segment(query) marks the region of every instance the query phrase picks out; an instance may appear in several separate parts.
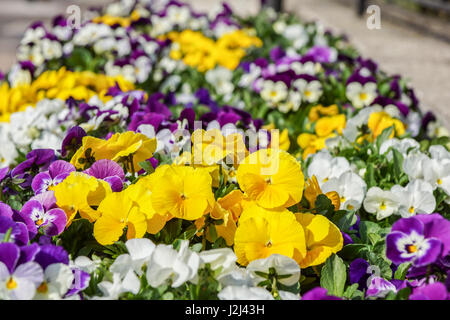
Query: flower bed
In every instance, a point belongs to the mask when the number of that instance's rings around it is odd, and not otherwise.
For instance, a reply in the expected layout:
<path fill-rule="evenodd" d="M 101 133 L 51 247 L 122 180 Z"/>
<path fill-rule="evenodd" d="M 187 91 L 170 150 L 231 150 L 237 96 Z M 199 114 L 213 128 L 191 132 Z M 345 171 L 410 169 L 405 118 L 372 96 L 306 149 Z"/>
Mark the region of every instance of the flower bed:
<path fill-rule="evenodd" d="M 449 297 L 450 208 L 450 160 L 448 132 L 431 113 L 423 114 L 413 90 L 401 76 L 384 73 L 374 61 L 361 57 L 344 36 L 336 35 L 317 24 L 300 22 L 295 16 L 265 10 L 255 17 L 240 18 L 226 5 L 213 14 L 205 15 L 178 1 L 121 1 L 95 11 L 95 17 L 74 29 L 63 15 L 55 18 L 51 26 L 35 23 L 28 28 L 17 51 L 17 62 L 0 80 L 0 299 L 357 299 L 445 299 Z"/>

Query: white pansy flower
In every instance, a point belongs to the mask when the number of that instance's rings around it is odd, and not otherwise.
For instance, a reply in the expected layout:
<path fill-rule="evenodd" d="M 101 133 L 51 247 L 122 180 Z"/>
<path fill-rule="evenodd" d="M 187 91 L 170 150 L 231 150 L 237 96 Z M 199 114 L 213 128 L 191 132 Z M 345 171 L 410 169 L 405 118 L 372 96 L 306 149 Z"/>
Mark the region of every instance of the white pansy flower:
<path fill-rule="evenodd" d="M 144 238 L 140 239 L 132 239 L 128 240 L 125 244 L 127 248 L 129 253 L 118 256 L 110 268 L 110 271 L 121 275 L 121 277 L 125 277 L 129 271 L 129 270 L 133 270 L 139 276 L 143 274 L 142 267 L 147 264 L 150 259 L 152 254 L 155 249 L 155 244 L 151 240 Z"/>
<path fill-rule="evenodd" d="M 423 170 L 424 180 L 431 184 L 434 189 L 439 188 L 443 190 L 448 195 L 450 195 L 450 159 L 444 159 L 440 160 L 436 159 L 426 159 L 423 164 Z"/>
<path fill-rule="evenodd" d="M 429 158 L 429 157 L 422 153 L 418 151 L 414 152 L 412 152 L 404 159 L 403 166 L 403 170 L 408 176 L 410 180 L 419 179 L 424 179 L 423 167 L 425 160 L 426 162 Z"/>
<path fill-rule="evenodd" d="M 262 272 L 268 274 L 271 268 L 275 269 L 276 274 L 279 276 L 290 275 L 286 278 L 278 279 L 280 283 L 287 286 L 291 286 L 299 282 L 300 276 L 300 267 L 296 261 L 286 256 L 278 254 L 273 254 L 268 257 L 264 259 L 258 259 L 251 261 L 247 267 L 247 270 L 253 274 L 255 279 L 257 283 L 264 281 L 265 279 L 257 274 L 257 272 Z"/>
<path fill-rule="evenodd" d="M 340 197 L 341 206 L 340 209 L 343 210 L 358 210 L 361 206 L 363 202 L 366 192 L 367 186 L 365 182 L 358 174 L 348 171 L 343 174 L 338 178 L 333 178 L 324 183 L 321 188 L 324 193 L 332 192 L 334 191 L 338 193 Z"/>
<path fill-rule="evenodd" d="M 232 71 L 223 67 L 218 67 L 207 71 L 205 75 L 206 81 L 213 86 L 218 94 L 223 95 L 229 95 L 234 91 L 234 86 L 231 81 L 233 76 Z"/>
<path fill-rule="evenodd" d="M 338 178 L 343 174 L 351 170 L 350 164 L 346 158 L 342 157 L 333 157 L 328 150 L 322 150 L 314 155 L 310 164 L 308 168 L 308 175 L 311 179 L 314 175 L 318 180 L 320 187 L 326 182 L 331 179 Z"/>
<path fill-rule="evenodd" d="M 267 80 L 263 82 L 263 84 L 262 89 L 260 93 L 262 98 L 267 101 L 272 102 L 270 103 L 276 104 L 286 99 L 288 95 L 288 89 L 285 83 L 281 81 L 275 82 L 268 80 Z"/>
<path fill-rule="evenodd" d="M 58 300 L 64 297 L 64 296 L 70 288 L 74 280 L 74 276 L 71 268 L 67 265 L 60 263 L 50 264 L 45 270 L 44 275 L 44 280 L 39 286 L 36 291 L 34 299 L 39 300 Z"/>
<path fill-rule="evenodd" d="M 432 186 L 428 183 L 424 181 L 420 180 L 413 180 L 404 188 L 398 185 L 394 186 L 391 191 L 399 200 L 400 205 L 399 208 L 399 214 L 404 218 L 412 216 L 418 214 L 428 214 L 433 213 L 436 207 L 436 200 L 433 194 L 433 190 Z"/>
<path fill-rule="evenodd" d="M 304 100 L 310 103 L 314 103 L 318 101 L 321 96 L 323 92 L 322 86 L 320 82 L 321 81 L 315 80 L 308 82 L 304 79 L 298 79 L 294 81 L 293 86 L 300 92 L 302 96 L 302 100 Z"/>
<path fill-rule="evenodd" d="M 135 294 L 139 293 L 140 286 L 140 282 L 134 272 L 130 270 L 124 278 L 125 279 L 121 280 L 121 276 L 117 273 L 113 273 L 112 282 L 108 281 L 103 281 L 98 284 L 98 289 L 102 292 L 103 296 L 95 296 L 90 299 L 97 300 L 118 300 L 121 294 L 128 292 Z"/>
<path fill-rule="evenodd" d="M 5 264 L 0 261 L 0 300 L 31 300 L 35 294 L 37 287 L 41 284 L 44 279 L 44 274 L 40 265 L 35 262 L 27 262 L 18 266 L 11 274 Z"/>
<path fill-rule="evenodd" d="M 391 147 L 396 150 L 400 152 L 403 156 L 405 158 L 408 154 L 409 152 L 414 150 L 417 151 L 420 149 L 420 145 L 416 140 L 408 138 L 404 139 L 400 139 L 394 138 L 386 141 L 381 145 L 380 150 L 380 154 L 386 154 Z M 386 156 L 390 162 L 393 158 L 392 149 Z"/>
<path fill-rule="evenodd" d="M 351 102 L 354 107 L 359 109 L 365 106 L 369 105 L 373 102 L 377 95 L 377 87 L 376 83 L 372 82 L 368 82 L 363 85 L 358 82 L 352 82 L 347 85 L 346 90 L 346 96 Z"/>
<path fill-rule="evenodd" d="M 189 241 L 186 240 L 181 242 L 179 251 L 176 251 L 172 246 L 160 244 L 155 249 L 149 262 L 146 276 L 149 284 L 153 287 L 157 287 L 171 280 L 172 282 L 171 286 L 175 288 L 180 286 L 184 283 L 193 279 L 197 276 L 197 272 L 200 264 L 200 258 L 198 254 L 188 249 Z"/>
<path fill-rule="evenodd" d="M 292 110 L 293 111 L 297 111 L 299 108 L 301 104 L 302 97 L 300 93 L 296 91 L 290 91 L 288 97 L 286 101 L 279 104 L 278 108 L 281 112 L 286 113 Z"/>
<path fill-rule="evenodd" d="M 209 264 L 211 269 L 215 271 L 222 267 L 221 274 L 225 274 L 235 269 L 236 265 L 237 258 L 234 252 L 229 248 L 222 248 L 218 249 L 207 250 L 200 252 L 201 265 Z"/>
<path fill-rule="evenodd" d="M 393 214 L 398 212 L 400 204 L 398 198 L 393 192 L 389 191 L 385 191 L 377 187 L 371 187 L 367 193 L 366 198 L 364 201 L 364 208 L 368 213 L 376 214 L 377 220 L 381 220 L 387 218 Z"/>

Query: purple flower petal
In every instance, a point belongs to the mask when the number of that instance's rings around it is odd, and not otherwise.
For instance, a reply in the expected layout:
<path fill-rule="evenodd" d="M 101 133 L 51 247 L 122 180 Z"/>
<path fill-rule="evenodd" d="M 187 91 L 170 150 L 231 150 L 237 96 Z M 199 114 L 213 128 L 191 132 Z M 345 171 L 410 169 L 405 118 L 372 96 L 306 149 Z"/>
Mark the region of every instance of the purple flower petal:
<path fill-rule="evenodd" d="M 14 270 L 19 258 L 20 253 L 20 249 L 19 248 L 16 244 L 10 243 L 0 243 L 0 261 L 3 262 L 8 269 L 11 274 Z"/>
<path fill-rule="evenodd" d="M 61 234 L 64 230 L 65 227 L 67 223 L 67 217 L 64 211 L 63 210 L 58 208 L 59 209 L 53 209 L 45 213 L 48 223 L 43 227 L 44 231 L 44 233 L 48 236 L 55 236 Z"/>
<path fill-rule="evenodd" d="M 7 167 L 0 169 L 0 182 L 4 180 L 4 179 L 7 175 L 9 171 L 9 168 Z"/>
<path fill-rule="evenodd" d="M 403 252 L 399 251 L 397 244 L 399 240 L 403 239 L 403 238 L 407 237 L 407 235 L 401 232 L 396 231 L 391 233 L 386 236 L 386 255 L 388 259 L 397 264 L 399 264 L 412 260 L 412 258 L 402 258 L 401 256 Z"/>
<path fill-rule="evenodd" d="M 448 293 L 446 288 L 445 285 L 439 282 L 429 284 L 425 286 L 417 288 L 414 289 L 412 294 L 410 295 L 409 300 L 448 300 Z"/>
<path fill-rule="evenodd" d="M 421 221 L 425 225 L 424 232 L 425 237 L 429 238 L 431 237 L 439 239 L 442 242 L 443 246 L 442 256 L 447 256 L 450 252 L 450 222 L 439 214 L 426 214 L 416 215 L 415 218 Z"/>
<path fill-rule="evenodd" d="M 117 176 L 113 176 L 111 177 L 107 177 L 103 180 L 105 181 L 110 185 L 113 192 L 119 192 L 123 190 L 123 180 Z"/>
<path fill-rule="evenodd" d="M 442 243 L 439 239 L 431 238 L 427 239 L 425 243 L 428 247 L 424 255 L 414 260 L 414 265 L 420 267 L 420 266 L 424 266 L 432 263 L 436 261 L 440 255 L 442 250 Z"/>
<path fill-rule="evenodd" d="M 61 155 L 66 158 L 68 151 L 75 150 L 82 144 L 82 138 L 87 135 L 85 131 L 80 127 L 79 126 L 75 126 L 70 129 L 67 133 L 67 134 L 62 143 L 61 151 Z"/>
<path fill-rule="evenodd" d="M 349 279 L 351 284 L 358 283 L 359 285 L 359 289 L 362 289 L 366 287 L 367 281 L 370 275 L 367 271 L 369 266 L 369 263 L 365 260 L 361 258 L 356 258 L 349 266 Z"/>
<path fill-rule="evenodd" d="M 43 218 L 45 211 L 43 205 L 38 201 L 34 200 L 30 200 L 23 206 L 21 212 L 20 210 L 20 215 L 25 218 L 29 218 L 26 221 L 27 226 L 29 230 L 33 230 L 33 226 L 36 230 L 38 226 L 39 226 L 44 222 Z"/>
<path fill-rule="evenodd" d="M 67 293 L 66 293 L 65 297 L 69 297 L 74 295 L 77 294 L 85 289 L 89 286 L 90 277 L 89 273 L 77 268 L 74 268 L 72 271 L 74 276 L 74 280 L 71 287 Z"/>
<path fill-rule="evenodd" d="M 31 186 L 36 195 L 44 192 L 48 190 L 49 186 L 51 186 L 53 182 L 52 178 L 48 172 L 44 172 L 37 174 L 34 178 Z"/>
<path fill-rule="evenodd" d="M 406 234 L 411 234 L 413 230 L 414 231 L 418 234 L 423 234 L 424 230 L 424 224 L 419 220 L 415 217 L 410 217 L 412 218 L 404 218 L 399 220 L 393 224 L 391 231 L 398 231 L 402 232 Z"/>
<path fill-rule="evenodd" d="M 27 246 L 24 246 L 20 248 L 20 257 L 18 263 L 19 264 L 25 263 L 31 261 L 33 261 L 36 255 L 40 250 L 40 246 L 36 243 L 33 243 Z"/>
<path fill-rule="evenodd" d="M 68 254 L 62 247 L 51 244 L 41 246 L 41 249 L 35 258 L 35 261 L 39 263 L 42 267 L 44 269 L 49 265 L 54 263 L 58 263 L 69 264 L 69 259 Z"/>
<path fill-rule="evenodd" d="M 304 294 L 302 296 L 301 300 L 342 300 L 341 298 L 333 296 L 329 296 L 327 293 L 327 289 L 325 289 L 321 287 L 317 287 L 312 289 Z"/>
<path fill-rule="evenodd" d="M 10 206 L 2 202 L 0 202 L 0 217 L 5 217 L 12 218 L 13 212 Z"/>
<path fill-rule="evenodd" d="M 88 169 L 84 172 L 86 173 L 97 178 L 98 179 L 104 179 L 108 177 L 111 177 L 116 176 L 123 180 L 125 176 L 122 167 L 114 161 L 106 159 L 102 159 L 102 160 L 97 161 Z"/>
<path fill-rule="evenodd" d="M 57 201 L 53 191 L 49 191 L 42 193 L 31 198 L 30 200 L 35 200 L 41 203 L 41 204 L 44 208 L 47 211 L 56 207 L 57 207 L 56 204 Z"/>
<path fill-rule="evenodd" d="M 61 160 L 59 160 L 52 163 L 49 168 L 50 177 L 55 178 L 59 175 L 65 173 L 70 173 L 77 170 L 75 168 L 71 163 Z"/>

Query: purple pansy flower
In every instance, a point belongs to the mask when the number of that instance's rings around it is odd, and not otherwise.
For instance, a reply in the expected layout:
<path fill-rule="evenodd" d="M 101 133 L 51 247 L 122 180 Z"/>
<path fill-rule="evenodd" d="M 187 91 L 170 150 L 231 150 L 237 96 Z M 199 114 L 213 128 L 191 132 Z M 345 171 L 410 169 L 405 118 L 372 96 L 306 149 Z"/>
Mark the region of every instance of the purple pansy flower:
<path fill-rule="evenodd" d="M 59 160 L 54 162 L 49 166 L 49 170 L 45 172 L 40 173 L 33 178 L 32 184 L 32 188 L 36 195 L 44 192 L 48 190 L 50 186 L 55 186 L 62 182 L 66 177 L 70 175 L 71 172 L 76 171 L 75 167 L 71 164 L 63 160 Z"/>
<path fill-rule="evenodd" d="M 394 223 L 390 233 L 386 238 L 386 255 L 393 263 L 400 264 L 406 262 L 410 262 L 417 267 L 424 266 L 435 262 L 440 257 L 443 247 L 443 243 L 440 238 L 435 236 L 440 236 L 442 231 L 437 228 L 430 228 L 430 224 L 435 224 L 430 221 L 426 222 L 421 220 L 418 215 L 410 218 L 403 218 Z M 449 245 L 448 236 L 445 239 L 447 251 Z"/>
<path fill-rule="evenodd" d="M 27 300 L 33 298 L 37 287 L 41 284 L 44 279 L 44 273 L 42 268 L 36 262 L 30 261 L 20 264 L 19 265 L 19 260 L 21 252 L 20 248 L 16 244 L 10 243 L 0 243 L 0 293 L 2 297 L 17 300 Z"/>
<path fill-rule="evenodd" d="M 398 289 L 397 288 L 394 284 L 387 280 L 377 276 L 374 276 L 369 279 L 370 282 L 366 292 L 367 297 L 372 297 L 383 298 L 390 292 L 392 292 L 397 293 Z"/>
<path fill-rule="evenodd" d="M 4 216 L 0 216 L 0 241 L 5 241 L 5 237 L 8 231 L 11 230 L 8 241 L 13 242 L 19 245 L 26 245 L 29 240 L 29 235 L 28 230 L 25 224 L 21 222 L 14 222 L 11 218 Z"/>
<path fill-rule="evenodd" d="M 317 287 L 315 288 L 314 288 L 302 295 L 302 300 L 342 300 L 341 298 L 334 296 L 328 295 L 327 293 L 327 289 L 321 287 Z"/>
<path fill-rule="evenodd" d="M 369 264 L 367 261 L 361 258 L 356 258 L 349 266 L 349 277 L 350 283 L 355 284 L 353 283 L 358 283 L 358 288 L 361 290 L 367 287 L 367 281 L 370 275 L 369 271 L 368 273 Z"/>
<path fill-rule="evenodd" d="M 123 188 L 123 181 L 125 177 L 124 171 L 120 165 L 115 162 L 111 160 L 104 159 L 97 161 L 89 168 L 84 172 L 98 179 L 102 179 L 110 184 L 111 188 L 114 192 L 120 192 Z"/>
<path fill-rule="evenodd" d="M 409 300 L 449 300 L 450 296 L 445 285 L 439 282 L 429 284 L 421 287 L 415 288 L 409 298 Z"/>
<path fill-rule="evenodd" d="M 44 206 L 44 204 L 37 200 L 32 199 L 27 202 L 23 207 L 20 213 L 21 217 L 27 217 L 29 222 L 31 219 L 32 225 L 28 225 L 28 228 L 31 229 L 35 228 L 37 230 L 42 229 L 45 235 L 54 236 L 60 234 L 64 229 L 67 223 L 67 218 L 65 213 L 62 209 L 49 207 Z"/>
<path fill-rule="evenodd" d="M 80 127 L 79 126 L 75 126 L 70 129 L 67 133 L 67 134 L 62 143 L 61 154 L 64 157 L 66 157 L 69 151 L 73 151 L 77 149 L 81 146 L 83 137 L 87 135 L 85 131 Z"/>

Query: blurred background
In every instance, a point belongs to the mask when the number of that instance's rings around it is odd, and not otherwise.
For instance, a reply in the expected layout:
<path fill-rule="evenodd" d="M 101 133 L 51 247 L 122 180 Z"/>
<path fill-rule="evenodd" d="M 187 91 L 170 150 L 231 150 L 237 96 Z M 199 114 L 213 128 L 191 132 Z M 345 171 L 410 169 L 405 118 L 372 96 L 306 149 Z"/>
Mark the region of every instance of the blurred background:
<path fill-rule="evenodd" d="M 432 110 L 441 115 L 443 123 L 450 128 L 450 0 L 276 0 L 262 0 L 265 4 L 273 5 L 287 12 L 294 12 L 306 21 L 317 21 L 335 32 L 347 34 L 351 41 L 363 56 L 371 58 L 380 63 L 381 68 L 391 74 L 400 74 L 410 80 L 420 100 L 423 110 Z M 55 15 L 65 14 L 68 5 L 79 5 L 83 11 L 90 7 L 99 7 L 113 0 L 0 0 L 0 70 L 6 73 L 15 60 L 15 50 L 27 26 L 37 20 L 49 23 Z M 260 0 L 227 0 L 236 13 L 243 15 L 257 14 L 261 6 Z M 366 10 L 369 5 L 378 5 L 381 11 L 381 29 L 370 30 L 367 26 L 369 15 Z M 184 0 L 196 9 L 202 11 L 212 10 L 214 6 L 219 6 L 222 0 Z"/>

